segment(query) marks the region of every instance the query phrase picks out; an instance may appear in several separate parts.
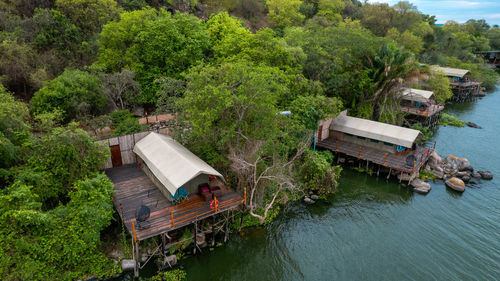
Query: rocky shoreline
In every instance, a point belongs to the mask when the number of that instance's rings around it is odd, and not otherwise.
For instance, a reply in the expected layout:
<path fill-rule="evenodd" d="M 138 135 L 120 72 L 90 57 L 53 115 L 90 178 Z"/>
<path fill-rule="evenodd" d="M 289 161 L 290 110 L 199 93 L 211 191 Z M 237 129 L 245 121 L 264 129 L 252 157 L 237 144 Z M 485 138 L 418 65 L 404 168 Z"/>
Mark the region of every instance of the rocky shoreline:
<path fill-rule="evenodd" d="M 475 171 L 467 158 L 460 158 L 453 155 L 448 155 L 447 157 L 443 158 L 434 151 L 431 155 L 426 165 L 425 165 L 424 170 L 432 174 L 438 179 L 444 180 L 447 187 L 459 192 L 464 192 L 466 185 L 472 186 L 472 185 L 476 184 L 478 179 L 486 180 L 490 180 L 494 177 L 490 171 Z M 411 183 L 415 191 L 422 193 L 426 193 L 431 189 L 429 184 L 421 180 L 416 180 Z M 427 190 L 428 185 L 429 189 Z"/>

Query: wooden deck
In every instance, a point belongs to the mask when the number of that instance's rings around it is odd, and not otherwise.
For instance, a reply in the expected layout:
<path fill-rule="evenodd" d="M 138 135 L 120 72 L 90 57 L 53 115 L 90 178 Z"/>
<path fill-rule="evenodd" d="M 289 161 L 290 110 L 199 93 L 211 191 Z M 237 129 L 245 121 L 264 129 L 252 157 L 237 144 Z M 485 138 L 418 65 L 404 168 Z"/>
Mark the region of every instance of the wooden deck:
<path fill-rule="evenodd" d="M 130 165 L 107 170 L 106 173 L 114 184 L 115 195 L 114 196 L 114 205 L 129 233 L 133 236 L 132 222 L 134 223 L 136 236 L 138 241 L 144 240 L 161 234 L 166 232 L 180 228 L 200 220 L 226 211 L 235 209 L 241 204 L 243 200 L 239 194 L 233 191 L 224 190 L 222 196 L 218 197 L 219 207 L 216 212 L 210 208 L 210 201 L 204 201 L 199 195 L 194 194 L 187 200 L 179 204 L 175 205 L 168 201 L 160 191 L 146 175 L 141 169 L 134 165 Z M 143 229 L 137 225 L 135 219 L 136 213 L 142 205 L 149 207 L 151 211 L 150 218 L 142 225 L 147 226 Z M 173 223 L 171 217 L 173 214 Z"/>
<path fill-rule="evenodd" d="M 440 105 L 432 105 L 428 107 L 426 107 L 426 109 L 422 111 L 417 107 L 401 107 L 401 111 L 409 113 L 416 115 L 427 117 L 429 117 L 443 110 L 444 108 L 444 106 Z"/>
<path fill-rule="evenodd" d="M 356 144 L 335 139 L 335 138 L 330 137 L 317 143 L 317 147 L 328 149 L 337 153 L 342 153 L 363 160 L 367 160 L 371 162 L 391 168 L 398 171 L 412 175 L 423 166 L 432 152 L 432 148 L 421 147 L 417 146 L 417 149 L 411 153 L 402 155 L 397 155 L 372 148 Z M 414 165 L 407 165 L 406 158 L 410 155 L 414 155 L 416 160 Z"/>

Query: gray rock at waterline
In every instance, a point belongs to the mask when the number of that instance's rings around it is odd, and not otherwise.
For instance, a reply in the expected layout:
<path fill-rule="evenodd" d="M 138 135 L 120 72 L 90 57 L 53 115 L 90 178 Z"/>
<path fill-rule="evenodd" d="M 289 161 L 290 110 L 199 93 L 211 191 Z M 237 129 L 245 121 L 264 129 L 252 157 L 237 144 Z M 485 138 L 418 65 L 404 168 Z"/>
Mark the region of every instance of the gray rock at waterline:
<path fill-rule="evenodd" d="M 461 179 L 454 177 L 452 177 L 445 182 L 446 186 L 447 186 L 452 189 L 459 192 L 464 192 L 465 190 L 465 184 Z"/>
<path fill-rule="evenodd" d="M 483 128 L 477 124 L 473 122 L 468 122 L 465 124 L 469 127 L 480 129 Z"/>
<path fill-rule="evenodd" d="M 313 200 L 318 200 L 319 198 L 319 196 L 315 194 L 314 194 L 309 197 Z"/>
<path fill-rule="evenodd" d="M 456 176 L 462 178 L 460 177 L 466 176 L 469 174 L 465 171 L 461 171 L 459 172 L 458 172 L 454 175 Z"/>
<path fill-rule="evenodd" d="M 175 265 L 176 263 L 177 265 L 177 259 L 176 255 L 172 255 L 165 257 L 165 260 L 164 261 L 166 265 L 170 265 L 171 267 Z"/>
<path fill-rule="evenodd" d="M 478 178 L 477 179 L 481 178 L 481 174 L 478 172 L 474 172 L 470 175 L 474 178 Z"/>
<path fill-rule="evenodd" d="M 123 272 L 124 271 L 134 270 L 136 264 L 135 260 L 131 259 L 123 259 L 121 262 Z"/>
<path fill-rule="evenodd" d="M 314 204 L 315 202 L 315 201 L 308 197 L 305 197 L 304 200 L 305 203 L 308 204 Z"/>
<path fill-rule="evenodd" d="M 464 183 L 468 183 L 470 181 L 471 177 L 468 175 L 466 175 L 462 177 L 461 178 Z"/>
<path fill-rule="evenodd" d="M 489 171 L 478 171 L 478 172 L 480 175 L 482 179 L 489 180 L 493 179 L 493 176 L 491 172 Z"/>
<path fill-rule="evenodd" d="M 411 182 L 411 186 L 412 186 L 414 191 L 420 193 L 424 194 L 428 193 L 431 189 L 431 185 L 428 183 L 419 179 L 416 179 Z"/>

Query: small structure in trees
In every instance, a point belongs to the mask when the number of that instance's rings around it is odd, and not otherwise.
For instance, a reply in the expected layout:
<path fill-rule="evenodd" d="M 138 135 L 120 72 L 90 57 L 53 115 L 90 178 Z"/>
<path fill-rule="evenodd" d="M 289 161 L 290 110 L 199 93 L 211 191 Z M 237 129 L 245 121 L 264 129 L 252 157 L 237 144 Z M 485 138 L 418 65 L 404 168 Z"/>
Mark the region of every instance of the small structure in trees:
<path fill-rule="evenodd" d="M 425 126 L 434 126 L 439 119 L 441 113 L 444 108 L 444 105 L 437 104 L 435 100 L 434 93 L 430 91 L 408 88 L 403 88 L 399 95 L 400 101 L 401 111 L 408 113 L 406 120 L 412 124 L 416 123 L 420 123 Z"/>
<path fill-rule="evenodd" d="M 471 78 L 469 70 L 452 68 L 446 67 L 434 66 L 432 70 L 443 72 L 450 80 L 450 84 L 453 95 L 452 100 L 457 101 L 463 101 L 472 99 L 479 95 L 481 90 L 481 83 L 476 80 Z"/>
<path fill-rule="evenodd" d="M 238 209 L 245 200 L 236 192 L 231 190 L 221 174 L 180 144 L 168 136 L 152 132 L 137 142 L 133 149 L 139 160 L 137 165 L 127 165 L 106 170 L 107 174 L 114 183 L 115 195 L 113 199 L 115 207 L 118 212 L 123 223 L 132 237 L 132 252 L 136 265 L 134 270 L 136 277 L 141 268 L 154 256 L 159 256 L 168 263 L 169 248 L 178 244 L 184 245 L 186 241 L 174 241 L 174 237 L 179 236 L 178 230 L 194 225 L 190 237 L 184 239 L 195 242 L 193 251 L 201 250 L 199 236 L 205 237 L 204 233 L 212 233 L 212 244 L 215 240 L 215 233 L 219 230 L 224 233 L 224 240 L 228 239 L 228 232 L 229 219 L 234 216 L 234 210 Z M 154 237 L 160 237 L 155 251 L 149 255 L 146 262 L 140 264 L 139 242 Z M 148 209 L 149 217 L 141 216 L 139 210 Z"/>
<path fill-rule="evenodd" d="M 500 50 L 492 50 L 490 51 L 480 51 L 475 53 L 479 55 L 485 60 L 485 61 L 488 66 L 492 68 L 499 68 L 500 66 Z"/>
<path fill-rule="evenodd" d="M 389 177 L 392 171 L 401 173 L 400 179 L 404 178 L 410 182 L 417 176 L 419 171 L 423 166 L 435 148 L 428 148 L 417 145 L 416 141 L 421 135 L 420 131 L 379 122 L 347 116 L 347 111 L 343 111 L 334 119 L 320 121 L 320 130 L 318 133 L 318 142 L 316 146 L 324 149 L 328 149 L 337 154 L 337 161 L 343 162 L 339 158 L 349 157 L 353 160 L 359 162 L 360 168 L 362 161 L 366 161 L 367 169 L 370 162 L 378 166 L 378 174 L 381 166 L 389 168 Z M 328 125 L 328 130 L 323 129 L 324 125 Z"/>

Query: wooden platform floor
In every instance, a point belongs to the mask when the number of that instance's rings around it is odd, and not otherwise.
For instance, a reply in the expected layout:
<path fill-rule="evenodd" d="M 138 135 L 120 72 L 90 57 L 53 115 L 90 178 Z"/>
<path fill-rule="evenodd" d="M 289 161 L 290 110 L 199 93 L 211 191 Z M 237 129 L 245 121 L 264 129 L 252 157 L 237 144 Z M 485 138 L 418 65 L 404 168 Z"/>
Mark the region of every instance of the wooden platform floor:
<path fill-rule="evenodd" d="M 317 143 L 317 147 L 328 149 L 334 152 L 341 153 L 357 158 L 359 153 L 360 159 L 365 160 L 397 170 L 409 174 L 411 174 L 419 169 L 428 159 L 427 148 L 417 146 L 417 149 L 413 153 L 402 155 L 398 155 L 390 153 L 387 153 L 387 158 L 385 159 L 386 152 L 364 146 L 362 146 L 360 151 L 360 145 L 339 140 L 338 141 L 334 138 L 329 137 Z M 413 165 L 407 165 L 406 158 L 410 155 L 414 155 L 416 160 L 415 167 L 415 171 L 413 171 Z M 432 151 L 429 147 L 429 156 Z M 384 159 L 386 164 L 384 165 Z"/>
<path fill-rule="evenodd" d="M 138 240 L 144 240 L 161 234 L 166 232 L 180 228 L 205 218 L 230 210 L 235 209 L 242 203 L 242 199 L 240 195 L 232 190 L 225 190 L 221 197 L 217 197 L 220 206 L 216 212 L 210 208 L 210 201 L 204 201 L 201 196 L 196 194 L 180 204 L 174 205 L 169 201 L 165 197 L 140 168 L 134 165 L 129 165 L 106 170 L 106 173 L 114 184 L 115 195 L 114 196 L 114 204 L 116 209 L 130 234 L 133 235 L 132 224 L 134 222 L 136 234 Z M 151 211 L 150 218 L 143 224 L 146 228 L 142 229 L 137 224 L 135 219 L 136 213 L 142 205 L 149 207 Z M 171 213 L 173 214 L 174 223 L 172 226 Z"/>
<path fill-rule="evenodd" d="M 440 105 L 431 105 L 424 110 L 422 111 L 417 107 L 401 107 L 401 111 L 413 114 L 420 116 L 429 117 L 437 113 L 438 113 L 444 109 L 444 106 Z"/>

